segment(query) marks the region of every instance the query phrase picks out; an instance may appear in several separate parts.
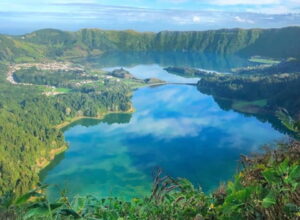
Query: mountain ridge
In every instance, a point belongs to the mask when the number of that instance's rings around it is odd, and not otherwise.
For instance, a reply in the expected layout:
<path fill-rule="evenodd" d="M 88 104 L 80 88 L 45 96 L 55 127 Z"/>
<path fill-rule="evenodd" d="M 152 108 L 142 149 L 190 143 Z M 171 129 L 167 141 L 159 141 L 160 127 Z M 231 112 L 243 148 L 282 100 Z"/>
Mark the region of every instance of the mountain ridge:
<path fill-rule="evenodd" d="M 300 58 L 300 45 L 298 41 L 300 38 L 300 26 L 293 26 L 291 27 L 264 29 L 224 29 L 204 31 L 164 31 L 156 33 L 152 32 L 137 32 L 133 30 L 119 31 L 96 29 L 81 29 L 75 32 L 65 31 L 54 29 L 41 29 L 28 34 L 16 36 L 6 35 L 0 35 L 0 61 L 19 62 L 35 59 L 49 59 L 69 57 L 80 57 L 114 51 L 156 51 L 160 52 L 165 51 L 196 52 L 203 53 L 232 54 L 238 54 L 244 56 L 254 56 L 256 55 L 275 58 L 284 58 L 293 57 Z"/>

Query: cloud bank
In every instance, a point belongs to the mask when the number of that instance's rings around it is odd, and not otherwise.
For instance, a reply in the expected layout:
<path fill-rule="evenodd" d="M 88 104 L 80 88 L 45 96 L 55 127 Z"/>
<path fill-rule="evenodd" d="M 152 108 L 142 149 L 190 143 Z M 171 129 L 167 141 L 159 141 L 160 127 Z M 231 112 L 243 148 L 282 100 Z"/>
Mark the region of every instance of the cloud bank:
<path fill-rule="evenodd" d="M 184 30 L 202 30 L 224 28 L 233 28 L 237 27 L 244 28 L 268 28 L 297 25 L 300 25 L 300 0 L 263 0 L 259 1 L 253 0 L 218 0 L 204 1 L 196 0 L 192 1 L 188 0 L 156 0 L 152 1 L 140 0 L 126 1 L 88 0 L 83 2 L 75 0 L 49 0 L 41 2 L 36 0 L 29 1 L 19 0 L 13 2 L 8 0 L 2 0 L 0 3 L 0 33 L 14 32 L 18 33 L 31 31 L 41 28 L 56 28 L 68 30 L 75 30 L 88 27 L 108 29 L 135 29 L 141 31 Z"/>

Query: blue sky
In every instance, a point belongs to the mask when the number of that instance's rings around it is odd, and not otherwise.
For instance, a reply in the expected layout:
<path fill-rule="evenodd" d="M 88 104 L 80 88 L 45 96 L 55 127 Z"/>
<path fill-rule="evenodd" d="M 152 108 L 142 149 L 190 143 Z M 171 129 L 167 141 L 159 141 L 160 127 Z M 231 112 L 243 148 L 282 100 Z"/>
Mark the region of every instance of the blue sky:
<path fill-rule="evenodd" d="M 201 30 L 238 27 L 243 28 L 263 28 L 278 27 L 300 25 L 300 0 L 131 0 L 129 1 L 119 0 L 24 0 L 1 0 L 0 5 L 0 33 L 16 34 L 20 34 L 43 28 L 56 28 L 66 30 L 77 30 L 81 28 L 91 28 L 114 29 L 120 30 L 131 29 L 142 31 L 183 30 Z"/>

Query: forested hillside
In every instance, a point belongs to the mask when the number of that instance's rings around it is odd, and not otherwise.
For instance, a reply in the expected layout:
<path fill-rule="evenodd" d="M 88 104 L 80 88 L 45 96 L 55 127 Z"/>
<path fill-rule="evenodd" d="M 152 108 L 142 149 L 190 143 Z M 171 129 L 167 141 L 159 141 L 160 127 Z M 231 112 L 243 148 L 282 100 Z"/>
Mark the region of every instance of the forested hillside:
<path fill-rule="evenodd" d="M 22 61 L 45 58 L 53 58 L 57 59 L 61 58 L 80 57 L 99 54 L 110 51 L 181 51 L 206 52 L 224 54 L 240 54 L 249 56 L 256 55 L 278 58 L 300 57 L 300 45 L 298 40 L 300 36 L 300 27 L 288 27 L 279 29 L 225 29 L 209 31 L 193 31 L 187 32 L 167 31 L 156 33 L 141 33 L 133 31 L 108 31 L 97 29 L 85 29 L 75 32 L 69 32 L 51 29 L 40 30 L 32 33 L 21 36 L 0 36 L 0 60 L 5 61 Z"/>
<path fill-rule="evenodd" d="M 125 88 L 104 89 L 99 92 L 94 91 L 90 92 L 76 91 L 69 93 L 46 97 L 42 93 L 44 88 L 37 86 L 33 86 L 13 85 L 7 82 L 5 78 L 8 66 L 0 65 L 0 168 L 0 195 L 9 191 L 13 191 L 17 194 L 24 193 L 34 186 L 38 181 L 38 171 L 42 167 L 58 153 L 66 148 L 66 144 L 63 138 L 63 133 L 54 126 L 74 117 L 85 116 L 98 117 L 108 111 L 126 111 L 131 109 L 129 91 Z"/>
<path fill-rule="evenodd" d="M 251 29 L 247 30 L 243 29 L 225 29 L 213 31 L 193 32 L 162 32 L 157 34 L 153 43 L 153 48 L 160 50 L 165 50 L 188 51 L 209 52 L 225 54 L 230 54 L 237 53 L 250 56 L 253 55 L 258 55 L 272 57 L 300 57 L 300 46 L 298 40 L 300 33 L 300 27 L 287 27 L 289 28 L 275 29 Z"/>

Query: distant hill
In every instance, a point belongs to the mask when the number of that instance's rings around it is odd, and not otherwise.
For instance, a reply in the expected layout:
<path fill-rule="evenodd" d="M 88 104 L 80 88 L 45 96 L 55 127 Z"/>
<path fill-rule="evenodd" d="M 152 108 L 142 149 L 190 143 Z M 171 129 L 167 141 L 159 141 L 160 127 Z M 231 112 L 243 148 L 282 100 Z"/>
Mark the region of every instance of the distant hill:
<path fill-rule="evenodd" d="M 183 32 L 177 31 L 165 31 L 157 33 L 148 32 L 122 31 L 109 31 L 98 29 L 83 29 L 76 32 L 70 32 L 51 29 L 44 29 L 20 36 L 10 36 L 0 35 L 0 60 L 11 61 L 15 61 L 38 58 L 79 57 L 98 54 L 111 51 L 182 51 L 205 52 L 223 54 L 239 54 L 248 56 L 252 56 L 256 55 L 277 58 L 300 57 L 300 46 L 299 42 L 300 36 L 300 27 L 288 27 L 276 29 L 226 29 L 207 31 L 187 31 Z"/>
<path fill-rule="evenodd" d="M 0 35 L 0 61 L 18 62 L 27 61 L 31 61 L 45 57 L 45 52 L 48 48 L 44 46 L 39 45 L 14 39 L 13 37 L 8 36 Z"/>
<path fill-rule="evenodd" d="M 236 53 L 251 56 L 256 55 L 279 58 L 294 57 L 300 57 L 300 46 L 299 42 L 300 32 L 300 27 L 286 27 L 288 28 L 274 29 L 225 29 L 213 31 L 191 32 L 162 32 L 157 34 L 154 41 L 154 48 L 161 50 L 178 50 L 206 52 L 225 54 L 232 54 Z"/>

